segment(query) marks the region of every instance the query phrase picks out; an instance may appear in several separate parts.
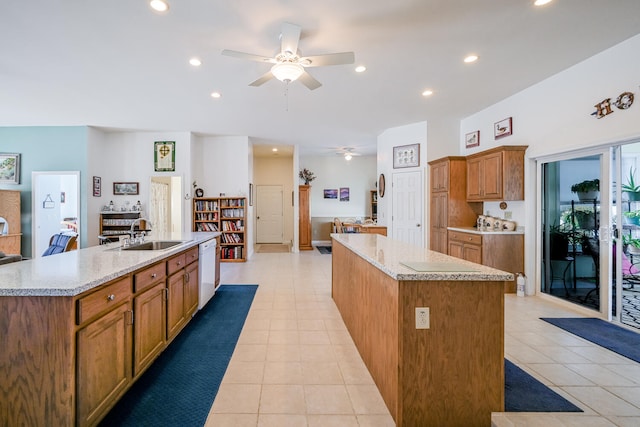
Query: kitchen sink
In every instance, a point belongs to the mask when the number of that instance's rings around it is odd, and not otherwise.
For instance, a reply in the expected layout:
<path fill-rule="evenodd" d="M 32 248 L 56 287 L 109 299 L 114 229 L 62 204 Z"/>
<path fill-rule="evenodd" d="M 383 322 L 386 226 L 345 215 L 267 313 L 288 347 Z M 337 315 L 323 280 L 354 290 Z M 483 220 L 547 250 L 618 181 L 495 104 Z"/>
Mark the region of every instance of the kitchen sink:
<path fill-rule="evenodd" d="M 167 249 L 184 243 L 187 241 L 150 241 L 139 244 L 137 244 L 126 247 L 118 248 L 124 250 L 162 250 Z"/>

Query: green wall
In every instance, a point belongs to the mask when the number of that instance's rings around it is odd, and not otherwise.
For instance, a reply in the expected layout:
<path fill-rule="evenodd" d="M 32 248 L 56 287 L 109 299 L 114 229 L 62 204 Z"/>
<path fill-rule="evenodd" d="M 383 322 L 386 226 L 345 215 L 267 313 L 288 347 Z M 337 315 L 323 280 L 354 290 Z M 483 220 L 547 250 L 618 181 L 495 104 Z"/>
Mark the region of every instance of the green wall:
<path fill-rule="evenodd" d="M 15 190 L 21 190 L 22 255 L 26 257 L 32 256 L 31 240 L 32 236 L 31 200 L 32 194 L 32 185 L 31 172 L 36 171 L 80 171 L 80 219 L 81 223 L 80 234 L 81 246 L 86 247 L 87 231 L 86 227 L 87 221 L 87 148 L 88 128 L 84 126 L 74 127 L 0 127 L 0 153 L 21 153 L 20 178 L 20 185 L 0 184 L 0 189 Z"/>

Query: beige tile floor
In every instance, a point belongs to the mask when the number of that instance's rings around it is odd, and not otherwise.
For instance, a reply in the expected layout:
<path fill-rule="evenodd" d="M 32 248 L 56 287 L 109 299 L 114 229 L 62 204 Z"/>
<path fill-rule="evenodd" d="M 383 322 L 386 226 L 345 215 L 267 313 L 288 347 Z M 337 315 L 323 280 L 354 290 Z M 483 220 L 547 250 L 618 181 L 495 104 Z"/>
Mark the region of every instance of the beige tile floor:
<path fill-rule="evenodd" d="M 270 427 L 395 426 L 394 422 L 358 353 L 331 298 L 331 257 L 315 250 L 298 253 L 258 253 L 245 263 L 224 263 L 221 267 L 222 283 L 233 284 L 254 283 L 259 287 L 234 353 L 206 423 L 207 427 Z M 519 298 L 508 294 L 505 306 L 505 356 L 525 370 L 584 410 L 581 414 L 538 414 L 512 413 L 492 415 L 494 426 L 640 426 L 640 365 L 590 343 L 542 321 L 538 317 L 580 316 L 568 309 L 536 297 Z"/>

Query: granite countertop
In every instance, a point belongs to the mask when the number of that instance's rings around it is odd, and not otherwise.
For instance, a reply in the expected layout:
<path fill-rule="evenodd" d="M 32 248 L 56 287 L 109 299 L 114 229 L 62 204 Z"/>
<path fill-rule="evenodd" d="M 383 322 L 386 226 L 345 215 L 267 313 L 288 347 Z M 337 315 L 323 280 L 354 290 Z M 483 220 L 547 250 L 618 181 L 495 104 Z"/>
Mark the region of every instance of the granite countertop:
<path fill-rule="evenodd" d="M 377 234 L 359 233 L 330 234 L 334 240 L 340 243 L 394 279 L 404 281 L 427 281 L 431 280 L 466 281 L 509 281 L 514 280 L 513 274 L 467 261 L 423 248 L 388 238 Z M 420 263 L 427 271 L 417 271 L 403 264 Z"/>
<path fill-rule="evenodd" d="M 123 251 L 119 249 L 119 243 L 95 246 L 45 257 L 17 262 L 0 266 L 0 296 L 74 296 L 121 276 L 198 245 L 220 235 L 220 232 L 182 232 L 147 238 L 146 241 L 163 240 L 177 240 L 185 242 L 164 250 L 147 251 L 143 250 L 133 250 Z"/>
<path fill-rule="evenodd" d="M 524 234 L 524 227 L 516 227 L 516 230 L 512 231 L 478 231 L 476 227 L 447 227 L 447 230 L 464 232 L 473 234 L 484 235 L 511 235 Z"/>

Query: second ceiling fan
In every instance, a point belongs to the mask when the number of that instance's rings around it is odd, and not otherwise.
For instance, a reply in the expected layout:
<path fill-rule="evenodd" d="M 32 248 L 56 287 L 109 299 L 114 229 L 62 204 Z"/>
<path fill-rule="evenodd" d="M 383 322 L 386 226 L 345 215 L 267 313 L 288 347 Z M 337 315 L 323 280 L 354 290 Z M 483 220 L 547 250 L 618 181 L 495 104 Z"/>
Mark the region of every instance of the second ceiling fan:
<path fill-rule="evenodd" d="M 255 61 L 273 64 L 270 71 L 251 83 L 250 86 L 259 86 L 274 78 L 287 83 L 298 80 L 310 90 L 314 90 L 321 86 L 320 82 L 310 75 L 304 68 L 322 66 L 350 64 L 354 63 L 355 57 L 353 52 L 347 52 L 309 56 L 302 56 L 298 48 L 301 31 L 301 26 L 285 22 L 282 27 L 280 52 L 273 57 L 269 57 L 224 49 L 222 55 Z"/>

